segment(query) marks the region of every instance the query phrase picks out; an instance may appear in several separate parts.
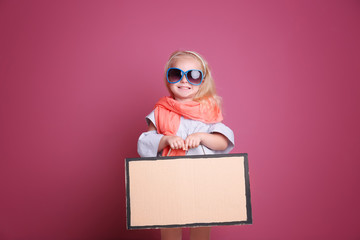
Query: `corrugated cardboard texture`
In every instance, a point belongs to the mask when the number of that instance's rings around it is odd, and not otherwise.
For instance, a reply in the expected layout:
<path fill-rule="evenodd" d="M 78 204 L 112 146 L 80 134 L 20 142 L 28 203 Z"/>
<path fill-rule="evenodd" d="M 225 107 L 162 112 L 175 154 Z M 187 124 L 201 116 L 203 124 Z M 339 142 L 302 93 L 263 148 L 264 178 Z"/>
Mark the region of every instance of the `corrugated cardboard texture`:
<path fill-rule="evenodd" d="M 244 222 L 248 221 L 247 210 L 246 185 L 244 156 L 223 155 L 220 157 L 211 157 L 205 156 L 193 158 L 175 158 L 155 160 L 137 160 L 128 162 L 128 195 L 129 227 L 162 227 L 215 224 L 220 223 L 225 223 Z"/>

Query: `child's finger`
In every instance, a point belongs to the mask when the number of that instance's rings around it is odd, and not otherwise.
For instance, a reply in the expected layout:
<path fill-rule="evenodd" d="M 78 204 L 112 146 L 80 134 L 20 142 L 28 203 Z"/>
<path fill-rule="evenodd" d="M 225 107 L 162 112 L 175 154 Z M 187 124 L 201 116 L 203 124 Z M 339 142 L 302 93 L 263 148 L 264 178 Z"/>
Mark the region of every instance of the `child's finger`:
<path fill-rule="evenodd" d="M 192 148 L 191 141 L 191 139 L 187 139 L 188 148 Z"/>
<path fill-rule="evenodd" d="M 189 142 L 189 146 L 190 148 L 194 148 L 194 139 L 190 139 Z"/>
<path fill-rule="evenodd" d="M 189 142 L 188 137 L 184 142 L 184 150 L 188 150 L 189 144 Z"/>
<path fill-rule="evenodd" d="M 180 145 L 179 149 L 183 149 L 184 151 L 185 147 L 185 142 L 183 139 L 181 142 L 181 147 Z"/>
<path fill-rule="evenodd" d="M 177 149 L 183 149 L 185 147 L 184 140 L 182 139 L 178 139 L 177 143 L 176 141 L 177 145 Z"/>
<path fill-rule="evenodd" d="M 191 143 L 191 147 L 194 148 L 198 147 L 199 145 L 199 141 L 196 139 L 192 139 Z"/>
<path fill-rule="evenodd" d="M 173 149 L 177 149 L 178 147 L 177 141 L 175 140 L 176 141 L 172 142 L 171 146 Z"/>
<path fill-rule="evenodd" d="M 177 150 L 178 149 L 181 147 L 181 142 L 179 140 L 175 142 L 175 146 Z"/>

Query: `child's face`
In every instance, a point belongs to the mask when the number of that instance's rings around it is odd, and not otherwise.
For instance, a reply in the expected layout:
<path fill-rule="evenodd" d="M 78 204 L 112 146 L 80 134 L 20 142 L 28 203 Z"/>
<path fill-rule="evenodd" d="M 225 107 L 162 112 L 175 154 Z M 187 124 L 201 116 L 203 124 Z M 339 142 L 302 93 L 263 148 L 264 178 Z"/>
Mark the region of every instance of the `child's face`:
<path fill-rule="evenodd" d="M 170 89 L 174 96 L 175 100 L 184 102 L 187 101 L 192 101 L 194 98 L 197 92 L 199 91 L 200 85 L 193 85 L 188 82 L 185 76 L 183 76 L 183 78 L 178 82 L 174 84 L 172 84 L 168 83 Z M 171 65 L 171 67 L 178 68 L 184 71 L 185 72 L 189 70 L 194 69 L 201 70 L 201 64 L 191 56 L 181 56 L 181 57 L 174 59 Z"/>

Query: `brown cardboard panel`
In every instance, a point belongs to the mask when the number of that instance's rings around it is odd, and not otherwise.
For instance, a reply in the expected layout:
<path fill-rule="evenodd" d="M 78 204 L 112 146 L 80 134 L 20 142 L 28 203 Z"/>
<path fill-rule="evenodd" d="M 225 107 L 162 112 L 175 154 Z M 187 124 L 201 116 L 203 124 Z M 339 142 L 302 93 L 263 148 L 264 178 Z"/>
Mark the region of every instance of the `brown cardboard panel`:
<path fill-rule="evenodd" d="M 227 155 L 189 156 L 176 158 L 142 159 L 127 162 L 128 228 L 150 228 L 183 226 L 234 224 L 249 223 L 249 215 L 250 198 L 246 183 L 248 179 L 245 161 L 246 155 L 231 154 Z"/>

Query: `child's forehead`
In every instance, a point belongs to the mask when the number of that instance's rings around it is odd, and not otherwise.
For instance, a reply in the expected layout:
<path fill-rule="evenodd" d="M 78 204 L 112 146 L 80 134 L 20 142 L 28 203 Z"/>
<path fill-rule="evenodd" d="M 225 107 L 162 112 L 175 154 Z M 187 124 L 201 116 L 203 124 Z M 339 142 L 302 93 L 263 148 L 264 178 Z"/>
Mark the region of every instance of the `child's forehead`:
<path fill-rule="evenodd" d="M 173 67 L 177 65 L 191 65 L 198 68 L 201 67 L 201 64 L 199 60 L 192 56 L 188 55 L 180 55 L 182 56 L 177 56 L 173 59 L 172 60 L 170 65 Z"/>

